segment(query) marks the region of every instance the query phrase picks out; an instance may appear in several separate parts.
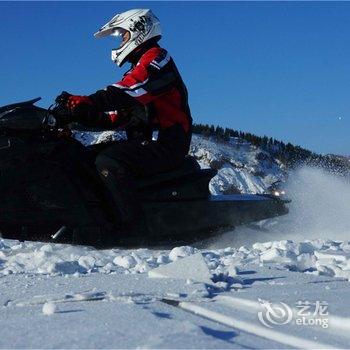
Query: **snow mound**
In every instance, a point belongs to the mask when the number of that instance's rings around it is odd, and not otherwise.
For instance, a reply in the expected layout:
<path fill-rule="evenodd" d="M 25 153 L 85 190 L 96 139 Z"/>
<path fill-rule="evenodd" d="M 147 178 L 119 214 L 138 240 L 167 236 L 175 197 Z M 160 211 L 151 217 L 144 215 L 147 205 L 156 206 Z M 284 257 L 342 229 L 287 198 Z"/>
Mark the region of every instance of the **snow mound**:
<path fill-rule="evenodd" d="M 240 283 L 234 278 L 239 274 L 239 270 L 248 264 L 272 266 L 293 271 L 350 279 L 350 242 L 346 242 L 318 239 L 318 240 L 298 242 L 289 240 L 260 243 L 256 243 L 249 247 L 245 246 L 238 248 L 229 247 L 222 249 L 200 250 L 193 247 L 176 247 L 171 250 L 155 250 L 147 249 L 125 250 L 114 249 L 104 250 L 97 250 L 87 247 L 81 247 L 58 244 L 47 244 L 32 242 L 21 242 L 6 240 L 0 240 L 0 275 L 19 274 L 70 275 L 76 276 L 95 273 L 108 274 L 142 274 L 173 262 L 201 253 L 212 276 L 218 281 L 223 282 L 232 281 Z"/>
<path fill-rule="evenodd" d="M 197 253 L 175 261 L 169 264 L 163 265 L 149 271 L 148 276 L 152 278 L 170 278 L 188 280 L 210 284 L 211 282 L 211 277 L 210 272 L 203 258 L 201 253 Z"/>
<path fill-rule="evenodd" d="M 56 305 L 52 302 L 47 302 L 43 305 L 42 312 L 45 315 L 51 315 L 55 313 L 56 311 Z"/>

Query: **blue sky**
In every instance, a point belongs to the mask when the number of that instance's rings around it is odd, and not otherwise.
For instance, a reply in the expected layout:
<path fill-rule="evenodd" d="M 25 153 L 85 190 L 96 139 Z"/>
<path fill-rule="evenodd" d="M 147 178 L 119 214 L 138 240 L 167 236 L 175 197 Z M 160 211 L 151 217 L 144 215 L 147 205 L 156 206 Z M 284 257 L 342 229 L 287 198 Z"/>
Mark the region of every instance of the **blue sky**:
<path fill-rule="evenodd" d="M 43 96 L 42 106 L 48 106 L 59 92 L 63 90 L 78 94 L 88 94 L 118 80 L 125 69 L 120 69 L 110 61 L 110 53 L 113 43 L 110 39 L 93 39 L 93 33 L 116 13 L 132 8 L 152 8 L 162 23 L 164 35 L 162 42 L 175 59 L 189 90 L 191 108 L 195 122 L 217 124 L 261 135 L 267 135 L 323 153 L 350 154 L 350 139 L 349 135 L 350 119 L 350 3 L 346 2 L 132 2 L 115 2 L 0 2 L 0 24 L 1 28 L 0 53 L 1 84 L 0 91 L 0 105 L 38 96 Z"/>

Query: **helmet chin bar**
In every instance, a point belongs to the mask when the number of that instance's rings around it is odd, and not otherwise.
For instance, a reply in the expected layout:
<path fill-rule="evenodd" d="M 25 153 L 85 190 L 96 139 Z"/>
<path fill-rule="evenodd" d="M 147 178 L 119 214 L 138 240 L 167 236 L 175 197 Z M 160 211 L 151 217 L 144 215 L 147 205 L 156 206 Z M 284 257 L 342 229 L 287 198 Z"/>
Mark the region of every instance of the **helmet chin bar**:
<path fill-rule="evenodd" d="M 120 67 L 127 61 L 127 56 L 129 55 L 124 55 L 123 52 L 123 50 L 119 49 L 112 49 L 111 52 L 111 59 L 116 65 Z"/>
<path fill-rule="evenodd" d="M 117 49 L 113 49 L 111 52 L 111 60 L 119 66 L 118 61 L 118 55 L 119 57 L 118 51 Z"/>

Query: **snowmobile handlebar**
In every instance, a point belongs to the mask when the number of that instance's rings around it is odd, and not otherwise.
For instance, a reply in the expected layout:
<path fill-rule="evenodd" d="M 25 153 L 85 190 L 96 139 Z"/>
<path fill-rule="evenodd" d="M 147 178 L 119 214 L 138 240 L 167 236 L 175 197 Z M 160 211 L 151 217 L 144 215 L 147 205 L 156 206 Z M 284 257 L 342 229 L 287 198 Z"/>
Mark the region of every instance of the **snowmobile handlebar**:
<path fill-rule="evenodd" d="M 74 121 L 66 105 L 65 96 L 61 95 L 62 99 L 58 99 L 47 109 L 35 106 L 35 103 L 41 99 L 40 97 L 30 100 L 0 107 L 0 133 L 19 133 L 29 135 L 39 133 L 50 133 L 60 131 L 60 129 L 67 129 L 67 126 Z M 149 120 L 149 115 L 148 110 L 143 107 L 136 107 L 121 112 L 121 117 L 118 125 L 113 125 L 113 128 L 118 130 L 133 129 L 143 129 L 147 128 Z"/>
<path fill-rule="evenodd" d="M 52 127 L 61 128 L 66 126 L 71 123 L 72 123 L 72 119 L 70 114 L 67 108 L 66 108 L 60 104 L 55 103 L 54 105 L 49 107 L 48 112 L 46 118 L 44 118 L 43 123 L 44 125 Z"/>
<path fill-rule="evenodd" d="M 0 107 L 0 133 L 19 133 L 23 135 L 25 134 L 32 135 L 30 134 L 52 131 L 56 132 L 60 128 L 64 128 L 67 124 L 71 123 L 71 119 L 68 113 L 61 108 L 59 108 L 56 104 L 46 109 L 34 105 L 42 98 L 39 97 L 34 99 Z"/>

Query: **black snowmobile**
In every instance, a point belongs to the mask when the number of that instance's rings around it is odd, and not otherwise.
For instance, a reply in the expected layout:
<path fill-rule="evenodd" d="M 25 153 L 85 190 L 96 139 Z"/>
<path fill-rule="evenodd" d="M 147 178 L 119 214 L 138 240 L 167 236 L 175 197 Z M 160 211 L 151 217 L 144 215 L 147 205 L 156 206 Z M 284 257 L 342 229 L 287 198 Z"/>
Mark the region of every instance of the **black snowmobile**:
<path fill-rule="evenodd" d="M 211 196 L 208 187 L 209 182 L 216 174 L 216 170 L 201 168 L 193 157 L 187 157 L 180 168 L 168 173 L 163 173 L 138 180 L 138 191 L 143 210 L 143 221 L 137 230 L 132 232 L 122 232 L 111 218 L 118 213 L 112 213 L 105 199 L 105 194 L 92 163 L 87 160 L 89 149 L 74 139 L 66 140 L 59 137 L 56 121 L 50 110 L 44 109 L 34 105 L 41 98 L 6 106 L 0 108 L 0 237 L 12 239 L 90 245 L 100 248 L 127 245 L 155 245 L 189 243 L 203 239 L 223 231 L 232 229 L 236 226 L 282 215 L 287 213 L 286 201 L 270 195 L 235 195 Z M 83 172 L 86 176 L 80 177 Z"/>

